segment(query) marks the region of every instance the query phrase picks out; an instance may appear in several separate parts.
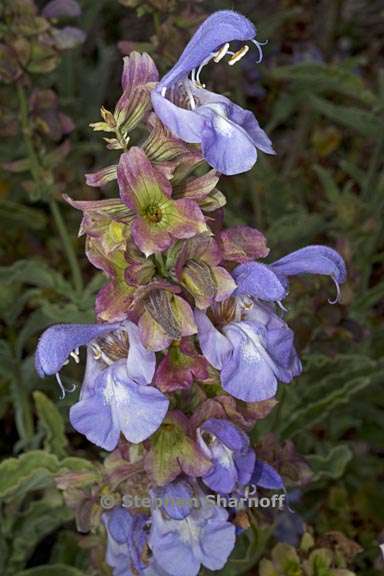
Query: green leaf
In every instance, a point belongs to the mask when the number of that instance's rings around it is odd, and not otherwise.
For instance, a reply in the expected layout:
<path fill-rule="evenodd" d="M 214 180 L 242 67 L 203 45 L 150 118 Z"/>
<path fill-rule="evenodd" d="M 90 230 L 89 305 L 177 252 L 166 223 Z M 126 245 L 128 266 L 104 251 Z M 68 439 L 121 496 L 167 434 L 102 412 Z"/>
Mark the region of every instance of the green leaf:
<path fill-rule="evenodd" d="M 281 80 L 286 80 L 300 83 L 301 87 L 314 93 L 319 94 L 323 92 L 333 92 L 358 99 L 367 104 L 374 104 L 376 101 L 376 97 L 371 91 L 367 89 L 361 77 L 352 71 L 344 67 L 336 65 L 329 65 L 322 63 L 304 62 L 298 64 L 273 68 L 271 72 L 272 79 Z"/>
<path fill-rule="evenodd" d="M 64 507 L 59 494 L 59 498 L 49 500 L 47 497 L 39 501 L 34 501 L 21 513 L 18 516 L 12 530 L 12 551 L 6 568 L 13 574 L 22 568 L 38 544 L 42 539 L 65 523 L 72 519 L 73 514 L 65 505 Z"/>
<path fill-rule="evenodd" d="M 333 121 L 346 127 L 356 131 L 365 137 L 379 139 L 382 134 L 382 129 L 381 124 L 374 114 L 356 107 L 343 106 L 332 103 L 322 98 L 311 95 L 308 98 L 308 102 L 315 111 L 325 116 Z"/>
<path fill-rule="evenodd" d="M 341 478 L 345 471 L 346 467 L 353 457 L 353 454 L 350 448 L 346 444 L 333 447 L 326 455 L 310 455 L 306 457 L 312 471 L 314 472 L 313 481 L 325 478 L 337 479 Z"/>
<path fill-rule="evenodd" d="M 46 437 L 45 443 L 44 445 L 45 449 L 55 454 L 60 458 L 64 457 L 66 454 L 68 442 L 65 433 L 65 427 L 63 419 L 59 411 L 53 402 L 43 393 L 39 391 L 35 391 L 33 395 L 40 423 L 45 433 Z"/>
<path fill-rule="evenodd" d="M 328 170 L 319 165 L 315 165 L 313 169 L 316 173 L 323 187 L 325 193 L 329 201 L 333 203 L 336 203 L 340 201 L 340 192 L 338 187 L 336 183 L 330 170 Z"/>
<path fill-rule="evenodd" d="M 47 217 L 43 212 L 35 208 L 33 208 L 8 200 L 2 200 L 0 206 L 0 221 L 2 226 L 19 227 L 24 229 L 37 230 L 43 229 L 47 223 Z"/>
<path fill-rule="evenodd" d="M 76 568 L 62 564 L 55 564 L 52 565 L 37 567 L 22 571 L 13 576 L 87 576 L 84 572 Z"/>
<path fill-rule="evenodd" d="M 16 495 L 19 497 L 30 490 L 42 488 L 49 484 L 51 475 L 58 470 L 59 466 L 57 457 L 41 450 L 34 450 L 22 455 L 18 458 L 11 458 L 3 461 L 0 465 L 0 498 L 8 498 Z"/>
<path fill-rule="evenodd" d="M 372 363 L 361 369 L 354 370 L 351 366 L 349 372 L 339 374 L 337 370 L 332 374 L 317 383 L 316 391 L 312 385 L 311 393 L 306 399 L 302 394 L 298 406 L 290 406 L 289 413 L 284 417 L 284 422 L 279 428 L 280 433 L 283 438 L 290 438 L 321 421 L 337 408 L 344 404 L 348 404 L 353 396 L 382 379 L 382 367 L 378 364 Z"/>
<path fill-rule="evenodd" d="M 43 288 L 49 288 L 55 290 L 59 293 L 68 296 L 72 291 L 71 286 L 59 273 L 52 269 L 43 262 L 38 260 L 20 260 L 10 266 L 0 267 L 0 282 L 7 284 L 21 283 L 34 285 Z"/>
<path fill-rule="evenodd" d="M 44 488 L 52 484 L 52 476 L 63 471 L 70 471 L 95 470 L 92 463 L 81 458 L 69 457 L 61 461 L 54 455 L 50 454 L 43 450 L 32 450 L 16 458 L 10 458 L 3 461 L 0 465 L 0 498 L 9 499 L 15 496 L 19 498 L 30 491 Z"/>

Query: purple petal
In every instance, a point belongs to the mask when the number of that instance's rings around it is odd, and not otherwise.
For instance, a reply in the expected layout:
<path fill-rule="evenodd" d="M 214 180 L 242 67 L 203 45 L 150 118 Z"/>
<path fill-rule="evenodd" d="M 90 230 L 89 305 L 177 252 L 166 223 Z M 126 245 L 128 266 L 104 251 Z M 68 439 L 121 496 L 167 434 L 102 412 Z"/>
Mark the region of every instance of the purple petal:
<path fill-rule="evenodd" d="M 132 533 L 133 526 L 134 520 L 133 516 L 125 509 L 120 507 L 121 508 L 116 508 L 111 511 L 104 514 L 103 519 L 107 529 L 108 533 L 119 543 L 124 543 L 130 540 Z"/>
<path fill-rule="evenodd" d="M 251 479 L 251 483 L 255 485 L 263 488 L 272 489 L 285 489 L 284 483 L 281 477 L 274 468 L 270 465 L 260 460 L 256 460 L 254 471 Z"/>
<path fill-rule="evenodd" d="M 249 440 L 246 434 L 230 422 L 226 420 L 218 418 L 211 418 L 204 422 L 200 428 L 201 430 L 214 435 L 231 450 L 236 450 L 240 451 L 249 447 Z"/>
<path fill-rule="evenodd" d="M 237 453 L 235 456 L 235 464 L 237 469 L 238 477 L 238 483 L 242 486 L 246 486 L 250 481 L 254 470 L 256 458 L 255 451 L 251 448 L 245 453 Z"/>
<path fill-rule="evenodd" d="M 284 322 L 281 327 L 269 328 L 266 335 L 266 341 L 268 352 L 278 368 L 278 378 L 285 383 L 290 382 L 293 378 L 301 373 L 301 363 L 294 347 L 294 334 Z"/>
<path fill-rule="evenodd" d="M 175 481 L 162 488 L 156 489 L 156 497 L 161 499 L 162 507 L 171 518 L 178 520 L 183 519 L 189 515 L 192 509 L 193 499 L 193 492 L 191 487 L 186 481 Z"/>
<path fill-rule="evenodd" d="M 270 140 L 266 133 L 260 126 L 257 120 L 252 112 L 244 109 L 237 105 L 231 102 L 231 104 L 228 115 L 230 120 L 240 126 L 248 135 L 252 140 L 254 145 L 263 152 L 269 154 L 275 154 Z"/>
<path fill-rule="evenodd" d="M 138 383 L 146 384 L 151 382 L 156 368 L 156 358 L 155 353 L 145 348 L 141 341 L 138 328 L 133 322 L 126 322 L 125 327 L 129 336 L 129 349 L 127 361 L 127 376 Z"/>
<path fill-rule="evenodd" d="M 215 458 L 214 465 L 212 469 L 209 473 L 202 477 L 204 484 L 214 491 L 221 494 L 230 494 L 235 488 L 238 478 L 237 470 L 234 461 L 229 459 L 222 444 L 221 449 L 217 449 L 214 454 Z M 219 454 L 221 450 L 222 454 Z"/>
<path fill-rule="evenodd" d="M 42 9 L 42 15 L 46 18 L 56 18 L 73 17 L 77 17 L 81 15 L 81 8 L 76 0 L 52 0 Z"/>
<path fill-rule="evenodd" d="M 102 514 L 102 520 L 106 528 L 108 536 L 108 541 L 106 561 L 113 569 L 113 574 L 116 576 L 130 575 L 134 573 L 142 573 L 141 570 L 145 568 L 142 557 L 147 538 L 144 529 L 147 518 L 144 514 L 131 514 L 121 506 Z"/>
<path fill-rule="evenodd" d="M 92 443 L 106 450 L 111 451 L 116 447 L 120 436 L 120 430 L 112 415 L 111 407 L 105 403 L 103 396 L 100 392 L 79 401 L 70 408 L 69 418 L 73 428 L 86 437 Z"/>
<path fill-rule="evenodd" d="M 171 131 L 173 135 L 188 143 L 200 143 L 202 134 L 206 121 L 201 115 L 194 111 L 184 109 L 177 106 L 154 90 L 151 95 L 153 107 L 157 115 L 165 126 Z"/>
<path fill-rule="evenodd" d="M 222 10 L 214 13 L 204 21 L 194 34 L 181 55 L 177 63 L 162 79 L 159 85 L 160 88 L 173 84 L 178 80 L 188 75 L 191 70 L 199 66 L 204 60 L 225 43 L 235 40 L 240 40 L 245 41 L 255 37 L 256 31 L 252 23 L 245 17 L 231 10 Z"/>
<path fill-rule="evenodd" d="M 232 351 L 232 347 L 228 339 L 216 329 L 209 319 L 207 315 L 198 310 L 195 310 L 195 319 L 198 329 L 199 343 L 204 356 L 215 368 L 220 369 L 222 368 L 224 363 Z"/>
<path fill-rule="evenodd" d="M 229 522 L 225 521 L 222 514 L 223 510 L 215 506 L 213 516 L 208 521 L 204 530 L 200 541 L 201 549 L 201 563 L 210 570 L 219 570 L 224 567 L 235 544 L 235 527 Z"/>
<path fill-rule="evenodd" d="M 199 115 L 203 115 L 207 120 L 206 125 L 202 133 L 201 145 L 203 154 L 208 163 L 220 172 L 226 175 L 230 175 L 237 174 L 248 171 L 255 163 L 257 159 L 257 151 L 255 145 L 244 130 L 239 126 L 226 117 L 225 111 L 222 104 L 203 106 L 197 109 Z"/>
<path fill-rule="evenodd" d="M 58 373 L 72 351 L 81 346 L 88 344 L 91 340 L 104 335 L 120 327 L 120 323 L 112 323 L 110 324 L 61 324 L 50 327 L 41 335 L 37 348 L 35 358 L 35 366 L 38 373 L 41 377 Z"/>
<path fill-rule="evenodd" d="M 342 257 L 334 250 L 325 246 L 317 245 L 311 245 L 298 250 L 280 259 L 272 264 L 271 267 L 276 273 L 288 276 L 308 273 L 312 274 L 329 275 L 338 283 L 344 283 L 347 275 L 345 263 Z"/>
<path fill-rule="evenodd" d="M 258 342 L 258 338 L 257 334 L 253 334 L 251 329 L 247 329 L 247 333 L 236 325 L 229 325 L 225 331 L 233 347 L 233 352 L 231 356 L 225 363 L 221 373 L 221 382 L 224 389 L 234 397 L 247 402 L 254 402 L 269 399 L 275 395 L 277 388 L 277 380 L 274 371 L 273 363 L 264 349 L 262 343 Z M 245 323 L 241 325 L 245 327 Z"/>
<path fill-rule="evenodd" d="M 171 576 L 197 576 L 200 568 L 200 560 L 195 557 L 193 548 L 188 540 L 183 541 L 179 536 L 178 529 L 181 529 L 185 521 L 169 520 L 167 521 L 162 518 L 162 512 L 157 509 L 152 511 L 152 527 L 149 539 L 149 545 L 152 551 L 156 563 L 168 574 L 171 566 Z"/>
<path fill-rule="evenodd" d="M 235 295 L 239 296 L 244 295 L 252 296 L 267 301 L 281 301 L 286 295 L 286 289 L 279 278 L 269 266 L 260 263 L 252 262 L 247 262 L 238 266 L 233 270 L 232 274 L 237 285 Z"/>
<path fill-rule="evenodd" d="M 86 436 L 90 441 L 106 450 L 111 451 L 116 447 L 121 431 L 127 440 L 133 443 L 138 443 L 146 439 L 159 427 L 167 412 L 169 403 L 166 397 L 154 387 L 137 384 L 128 378 L 125 360 L 120 360 L 104 370 L 98 378 L 95 393 L 78 402 L 70 409 L 70 420 L 75 429 Z"/>
<path fill-rule="evenodd" d="M 108 383 L 104 391 L 104 396 L 111 406 L 113 417 L 122 433 L 129 442 L 135 443 L 139 443 L 149 437 L 158 429 L 164 418 L 168 410 L 169 402 L 165 395 L 155 388 L 151 386 L 141 385 L 129 380 L 126 371 L 125 364 L 116 363 L 112 368 Z"/>

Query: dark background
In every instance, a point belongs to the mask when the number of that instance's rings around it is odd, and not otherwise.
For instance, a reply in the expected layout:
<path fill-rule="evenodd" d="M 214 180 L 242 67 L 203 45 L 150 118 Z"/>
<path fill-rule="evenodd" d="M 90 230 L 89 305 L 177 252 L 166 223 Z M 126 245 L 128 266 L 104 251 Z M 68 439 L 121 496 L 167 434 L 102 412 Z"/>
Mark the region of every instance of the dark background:
<path fill-rule="evenodd" d="M 384 113 L 383 36 L 383 1 L 337 0 L 202 1 L 162 0 L 81 0 L 83 15 L 69 22 L 86 32 L 84 45 L 62 53 L 55 69 L 31 74 L 24 87 L 28 98 L 36 87 L 53 90 L 58 96 L 57 109 L 38 119 L 40 111 L 26 110 L 42 169 L 33 180 L 31 167 L 13 163 L 27 157 L 28 143 L 20 126 L 22 101 L 14 83 L 0 84 L 0 264 L 0 412 L 3 432 L 1 436 L 0 494 L 4 499 L 1 544 L 3 563 L 0 572 L 8 576 L 40 564 L 64 564 L 92 574 L 105 574 L 87 568 L 87 544 L 80 544 L 70 512 L 62 505 L 61 496 L 47 479 L 54 463 L 42 462 L 33 450 L 41 449 L 55 457 L 71 454 L 88 459 L 97 459 L 98 452 L 69 428 L 67 414 L 73 395 L 60 402 L 54 379 L 39 380 L 33 370 L 33 354 L 39 332 L 53 322 L 92 321 L 94 296 L 104 280 L 85 259 L 82 239 L 76 239 L 81 215 L 62 201 L 63 192 L 79 200 L 116 195 L 116 188 L 93 189 L 85 186 L 84 173 L 109 164 L 115 157 L 88 125 L 98 120 L 101 104 L 112 110 L 119 96 L 122 56 L 133 49 L 149 51 L 162 74 L 172 66 L 198 22 L 215 9 L 234 8 L 254 21 L 261 41 L 268 39 L 262 64 L 255 66 L 256 53 L 234 67 L 210 66 L 202 74 L 207 87 L 228 95 L 240 105 L 252 109 L 274 143 L 276 157 L 261 156 L 252 172 L 221 180 L 221 188 L 227 198 L 226 223 L 248 223 L 266 233 L 273 260 L 304 245 L 322 243 L 337 249 L 346 260 L 349 277 L 342 289 L 342 303 L 331 307 L 326 300 L 336 295 L 330 280 L 308 276 L 294 281 L 287 301 L 288 315 L 304 365 L 303 375 L 290 385 L 280 387 L 280 405 L 254 431 L 255 440 L 261 443 L 265 434 L 273 432 L 280 444 L 292 439 L 299 453 L 306 456 L 314 474 L 309 484 L 303 476 L 291 479 L 302 497 L 296 508 L 318 535 L 337 529 L 362 546 L 354 565 L 357 575 L 381 575 L 378 541 L 384 541 L 383 446 L 383 294 Z M 54 206 L 58 207 L 81 270 L 81 282 L 68 261 Z M 66 136 L 58 119 L 59 109 L 73 120 L 73 131 Z M 227 574 L 240 574 L 258 561 L 256 552 L 249 562 Z M 81 371 L 71 370 L 65 383 L 80 382 Z M 8 458 L 33 454 L 20 465 Z M 59 574 L 48 570 L 26 574 Z"/>

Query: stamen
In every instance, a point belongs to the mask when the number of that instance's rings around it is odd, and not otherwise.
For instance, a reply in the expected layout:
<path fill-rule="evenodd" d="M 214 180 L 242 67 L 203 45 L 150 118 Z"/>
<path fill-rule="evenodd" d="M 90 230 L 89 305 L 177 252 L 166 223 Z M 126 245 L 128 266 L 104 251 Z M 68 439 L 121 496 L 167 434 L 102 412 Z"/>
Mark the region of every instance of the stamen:
<path fill-rule="evenodd" d="M 267 44 L 268 42 L 268 40 L 264 41 L 265 42 L 260 42 L 254 39 L 250 41 L 253 43 L 254 43 L 258 50 L 259 56 L 259 57 L 256 63 L 258 64 L 261 63 L 261 62 L 263 58 L 263 54 L 261 46 L 263 46 Z"/>
<path fill-rule="evenodd" d="M 332 305 L 335 304 L 339 303 L 341 300 L 341 293 L 340 288 L 338 283 L 334 277 L 332 277 L 332 279 L 336 287 L 336 297 L 334 300 L 328 299 L 328 303 Z"/>
<path fill-rule="evenodd" d="M 249 47 L 248 45 L 244 45 L 241 49 L 234 53 L 231 57 L 228 62 L 229 65 L 232 66 L 242 59 L 247 53 L 249 51 Z"/>
<path fill-rule="evenodd" d="M 228 42 L 224 44 L 215 55 L 213 59 L 215 63 L 219 63 L 222 59 L 227 53 L 229 49 L 230 45 L 230 43 Z"/>
<path fill-rule="evenodd" d="M 106 365 L 109 366 L 113 363 L 111 359 L 107 356 L 96 342 L 93 342 L 91 345 L 92 350 L 94 359 L 97 360 L 103 360 Z"/>

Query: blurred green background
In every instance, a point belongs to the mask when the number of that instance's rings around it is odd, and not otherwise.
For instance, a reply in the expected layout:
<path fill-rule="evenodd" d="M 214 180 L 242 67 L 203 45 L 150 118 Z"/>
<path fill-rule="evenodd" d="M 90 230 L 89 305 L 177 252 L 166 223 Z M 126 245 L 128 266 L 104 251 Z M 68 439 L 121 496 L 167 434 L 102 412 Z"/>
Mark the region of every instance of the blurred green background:
<path fill-rule="evenodd" d="M 162 73 L 172 66 L 197 24 L 215 9 L 234 8 L 254 21 L 261 41 L 268 39 L 260 66 L 250 56 L 234 67 L 211 66 L 203 71 L 203 81 L 214 90 L 231 96 L 238 104 L 252 109 L 272 140 L 277 154 L 274 158 L 261 155 L 252 172 L 220 181 L 228 202 L 225 215 L 227 224 L 247 223 L 265 232 L 273 259 L 307 244 L 324 243 L 337 249 L 346 260 L 349 277 L 342 289 L 342 303 L 331 307 L 326 300 L 335 298 L 335 288 L 329 281 L 316 277 L 294 280 L 286 305 L 304 366 L 303 375 L 289 386 L 280 387 L 280 405 L 253 431 L 261 450 L 267 450 L 273 433 L 280 444 L 291 440 L 312 468 L 312 479 L 292 478 L 292 485 L 300 486 L 301 500 L 294 506 L 319 535 L 336 529 L 360 544 L 361 551 L 354 560 L 355 573 L 367 576 L 384 574 L 377 542 L 384 542 L 383 443 L 384 260 L 383 225 L 384 183 L 384 75 L 383 71 L 384 3 L 380 0 L 282 0 L 256 1 L 194 0 L 81 0 L 82 15 L 68 22 L 87 33 L 83 44 L 59 54 L 39 53 L 20 90 L 10 60 L 0 55 L 0 109 L 0 396 L 0 416 L 2 420 L 0 479 L 1 516 L 0 572 L 6 576 L 109 574 L 88 566 L 92 540 L 77 535 L 71 513 L 50 478 L 68 456 L 96 460 L 99 453 L 68 426 L 68 412 L 73 395 L 60 402 L 55 379 L 39 380 L 33 369 L 33 353 L 39 333 L 51 323 L 92 321 L 94 297 L 104 280 L 85 259 L 83 239 L 76 239 L 81 215 L 62 201 L 63 192 L 77 199 L 94 199 L 117 194 L 113 185 L 100 190 L 85 186 L 84 173 L 109 164 L 114 157 L 88 123 L 98 121 L 101 104 L 112 110 L 120 92 L 122 56 L 134 49 L 149 51 Z M 257 558 L 270 550 L 258 543 L 243 561 L 231 565 L 223 574 L 257 574 Z M 53 90 L 57 97 L 48 104 L 30 96 L 37 90 Z M 4 15 L 8 0 L 0 8 L 0 43 L 10 33 Z M 66 374 L 66 385 L 80 382 L 81 372 L 74 369 Z M 36 161 L 31 163 L 31 142 Z"/>

